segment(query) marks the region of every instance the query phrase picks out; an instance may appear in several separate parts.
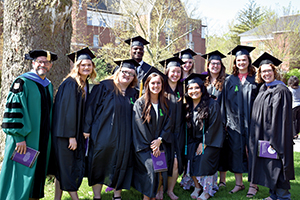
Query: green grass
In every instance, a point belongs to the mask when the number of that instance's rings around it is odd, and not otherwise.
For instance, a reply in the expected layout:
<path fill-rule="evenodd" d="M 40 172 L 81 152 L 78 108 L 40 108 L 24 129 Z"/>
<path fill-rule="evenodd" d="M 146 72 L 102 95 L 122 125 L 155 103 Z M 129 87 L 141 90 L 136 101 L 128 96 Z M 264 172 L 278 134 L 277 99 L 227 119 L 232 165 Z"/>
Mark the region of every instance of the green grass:
<path fill-rule="evenodd" d="M 249 184 L 247 180 L 247 174 L 244 174 L 243 181 L 246 189 L 237 193 L 233 194 L 229 194 L 229 191 L 234 188 L 235 183 L 234 174 L 228 172 L 227 175 L 226 187 L 219 190 L 212 199 L 224 200 L 233 199 L 250 199 L 245 197 L 248 190 Z M 291 189 L 290 191 L 292 196 L 291 199 L 299 199 L 300 185 L 300 152 L 295 152 L 294 155 L 295 172 L 296 180 L 291 181 Z M 92 188 L 88 186 L 87 179 L 85 178 L 78 192 L 79 198 L 88 200 L 89 199 L 93 200 L 93 195 Z M 143 198 L 143 195 L 139 193 L 139 192 L 132 188 L 131 190 L 126 190 L 122 191 L 122 200 L 139 200 Z M 179 178 L 177 183 L 174 189 L 174 193 L 179 197 L 179 199 L 185 200 L 192 199 L 190 196 L 193 190 L 187 191 L 183 190 L 179 185 L 181 178 Z M 54 185 L 52 182 L 48 182 L 45 188 L 45 196 L 44 200 L 54 200 Z M 259 191 L 254 199 L 261 199 L 265 198 L 269 196 L 269 189 L 263 186 L 259 186 Z M 112 200 L 113 192 L 104 193 L 106 188 L 104 185 L 102 195 L 102 200 Z M 68 193 L 64 192 L 62 200 L 71 200 Z M 166 200 L 170 199 L 165 193 L 164 198 Z"/>

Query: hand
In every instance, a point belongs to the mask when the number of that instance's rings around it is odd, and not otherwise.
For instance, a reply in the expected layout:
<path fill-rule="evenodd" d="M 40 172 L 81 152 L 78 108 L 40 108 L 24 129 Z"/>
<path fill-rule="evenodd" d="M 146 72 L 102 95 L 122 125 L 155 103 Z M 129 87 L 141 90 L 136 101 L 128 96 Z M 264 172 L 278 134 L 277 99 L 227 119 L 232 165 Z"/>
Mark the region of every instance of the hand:
<path fill-rule="evenodd" d="M 202 154 L 203 146 L 202 148 L 202 144 L 201 142 L 198 146 L 196 153 L 196 155 L 201 155 Z M 204 143 L 204 148 L 205 150 L 206 146 Z"/>
<path fill-rule="evenodd" d="M 90 133 L 83 133 L 84 138 L 86 139 L 90 137 Z"/>
<path fill-rule="evenodd" d="M 76 138 L 69 138 L 69 144 L 68 148 L 71 150 L 75 150 L 77 147 L 77 143 Z"/>
<path fill-rule="evenodd" d="M 15 151 L 16 149 L 18 153 L 22 154 L 26 154 L 26 141 L 21 141 L 23 142 L 16 143 L 16 146 Z"/>
<path fill-rule="evenodd" d="M 160 156 L 161 152 L 158 148 L 157 150 L 153 151 L 153 155 L 156 157 Z"/>
<path fill-rule="evenodd" d="M 155 139 L 157 140 L 153 140 L 151 143 L 150 149 L 151 148 L 153 152 L 157 150 L 159 150 L 160 144 L 162 143 L 160 139 Z"/>

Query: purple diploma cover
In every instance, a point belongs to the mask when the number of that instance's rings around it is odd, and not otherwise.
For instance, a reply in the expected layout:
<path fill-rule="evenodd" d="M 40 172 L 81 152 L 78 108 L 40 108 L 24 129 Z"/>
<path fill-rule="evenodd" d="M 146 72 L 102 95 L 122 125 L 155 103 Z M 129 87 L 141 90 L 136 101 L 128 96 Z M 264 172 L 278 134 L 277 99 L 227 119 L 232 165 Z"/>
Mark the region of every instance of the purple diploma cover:
<path fill-rule="evenodd" d="M 154 172 L 162 172 L 167 171 L 167 165 L 165 156 L 165 152 L 163 151 L 162 150 L 160 156 L 156 157 L 153 154 L 152 152 L 151 154 L 154 170 Z"/>
<path fill-rule="evenodd" d="M 18 152 L 15 149 L 11 157 L 11 160 L 15 161 L 28 167 L 31 168 L 34 164 L 40 152 L 36 150 L 29 147 L 28 146 L 25 154 L 16 153 Z"/>
<path fill-rule="evenodd" d="M 279 159 L 279 157 L 275 149 L 273 149 L 269 142 L 270 141 L 259 140 L 258 147 L 258 156 L 261 157 L 275 159 Z"/>

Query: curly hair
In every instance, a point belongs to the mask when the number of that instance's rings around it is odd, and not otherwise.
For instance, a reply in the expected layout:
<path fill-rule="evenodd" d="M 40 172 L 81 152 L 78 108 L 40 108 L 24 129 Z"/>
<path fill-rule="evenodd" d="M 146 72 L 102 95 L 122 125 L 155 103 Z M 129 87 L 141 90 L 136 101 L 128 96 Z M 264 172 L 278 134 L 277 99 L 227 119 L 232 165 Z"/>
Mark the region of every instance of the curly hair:
<path fill-rule="evenodd" d="M 199 124 L 200 130 L 203 128 L 203 120 L 208 119 L 209 117 L 209 100 L 210 98 L 205 86 L 203 85 L 205 84 L 200 84 L 202 85 L 199 85 L 201 92 L 202 92 L 200 104 L 197 110 L 196 121 Z M 187 101 L 186 110 L 186 119 L 187 127 L 190 128 L 191 128 L 192 124 L 193 108 L 193 103 L 192 99 L 188 96 L 188 92 L 186 92 L 185 96 L 186 96 Z M 187 85 L 186 90 L 187 91 L 188 91 L 188 87 Z"/>
<path fill-rule="evenodd" d="M 76 81 L 78 85 L 78 89 L 82 91 L 82 97 L 85 97 L 85 92 L 84 88 L 86 83 L 85 82 L 81 77 L 79 72 L 79 68 L 81 64 L 82 60 L 79 60 L 75 62 L 73 67 L 71 71 L 63 80 L 63 81 L 69 77 L 71 77 L 76 80 Z M 90 78 L 93 82 L 97 75 L 95 68 L 95 65 L 93 61 L 91 61 L 92 63 L 93 69 L 92 67 L 92 72 L 89 76 L 88 74 L 88 81 Z"/>
<path fill-rule="evenodd" d="M 225 69 L 226 71 L 226 69 L 223 63 L 221 62 L 223 61 L 220 61 L 221 65 L 221 69 L 218 76 L 216 80 L 215 87 L 217 90 L 222 91 L 223 88 L 223 84 L 225 80 L 226 76 Z M 204 84 L 205 86 L 206 87 L 210 85 L 211 73 L 209 69 L 209 65 L 211 62 L 212 61 L 208 61 L 207 66 L 207 68 L 208 76 L 207 76 Z"/>
<path fill-rule="evenodd" d="M 117 95 L 118 95 L 122 93 L 121 90 L 119 83 L 119 74 L 121 73 L 122 67 L 119 67 L 115 72 L 114 74 L 107 78 L 108 79 L 114 80 L 113 81 L 114 85 L 114 93 L 115 91 Z M 131 83 L 130 83 L 128 87 L 132 87 L 132 88 L 136 86 L 138 82 L 137 75 L 135 72 L 134 77 L 134 78 Z"/>
<path fill-rule="evenodd" d="M 264 83 L 265 82 L 261 77 L 261 66 L 260 66 L 257 71 L 257 74 L 255 78 L 255 81 L 260 84 L 260 83 Z M 274 73 L 274 78 L 278 80 L 282 79 L 280 77 L 280 75 L 277 71 L 277 69 L 275 65 L 273 64 L 268 64 L 271 66 Z"/>
<path fill-rule="evenodd" d="M 147 123 L 149 123 L 151 119 L 150 111 L 152 106 L 150 98 L 151 92 L 150 93 L 149 82 L 150 82 L 152 78 L 159 76 L 161 81 L 161 90 L 158 97 L 159 103 L 160 104 L 162 108 L 164 113 L 167 113 L 169 108 L 167 104 L 166 97 L 165 99 L 164 92 L 165 94 L 164 87 L 164 79 L 160 75 L 156 73 L 153 73 L 149 75 L 145 82 L 145 90 L 144 97 L 145 101 L 142 113 L 142 115 L 144 119 L 144 124 L 147 120 Z"/>
<path fill-rule="evenodd" d="M 248 75 L 251 76 L 255 75 L 256 71 L 254 66 L 252 65 L 252 61 L 250 56 L 248 54 L 247 56 L 249 61 L 248 70 Z M 234 60 L 232 72 L 232 75 L 237 76 L 238 76 L 239 72 L 239 70 L 237 66 L 236 67 L 236 62 L 237 56 Z"/>
<path fill-rule="evenodd" d="M 297 89 L 299 86 L 299 81 L 298 77 L 294 76 L 291 76 L 288 81 L 288 86 L 294 89 Z"/>

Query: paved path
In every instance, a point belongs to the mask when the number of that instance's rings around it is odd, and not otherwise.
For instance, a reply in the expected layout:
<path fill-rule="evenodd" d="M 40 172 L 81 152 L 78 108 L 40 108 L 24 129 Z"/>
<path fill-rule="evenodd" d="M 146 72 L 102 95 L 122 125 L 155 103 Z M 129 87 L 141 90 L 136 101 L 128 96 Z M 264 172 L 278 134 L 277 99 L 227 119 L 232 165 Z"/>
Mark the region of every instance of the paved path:
<path fill-rule="evenodd" d="M 294 151 L 296 152 L 300 152 L 300 137 L 297 138 L 299 139 L 295 139 L 293 140 L 295 144 L 294 147 Z"/>

